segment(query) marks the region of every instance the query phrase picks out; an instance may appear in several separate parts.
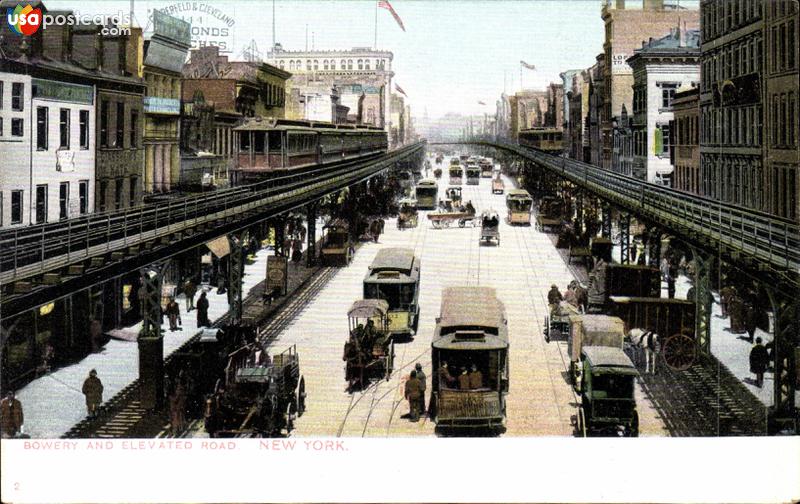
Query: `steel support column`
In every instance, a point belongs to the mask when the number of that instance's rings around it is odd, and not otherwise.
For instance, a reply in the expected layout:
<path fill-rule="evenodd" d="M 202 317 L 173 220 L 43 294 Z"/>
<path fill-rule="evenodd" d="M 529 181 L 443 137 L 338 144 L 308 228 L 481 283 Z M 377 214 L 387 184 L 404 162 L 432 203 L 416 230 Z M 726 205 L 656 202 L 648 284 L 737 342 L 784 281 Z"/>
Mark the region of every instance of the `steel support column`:
<path fill-rule="evenodd" d="M 275 254 L 279 256 L 286 256 L 287 254 L 284 248 L 285 237 L 286 221 L 285 217 L 282 214 L 274 219 L 275 237 Z"/>
<path fill-rule="evenodd" d="M 603 202 L 601 205 L 601 236 L 610 240 L 611 236 L 612 226 L 611 207 L 608 203 Z"/>
<path fill-rule="evenodd" d="M 620 214 L 618 223 L 619 227 L 620 245 L 620 256 L 621 254 L 620 263 L 623 264 L 628 264 L 630 261 L 630 227 L 631 217 L 629 213 L 625 212 Z"/>
<path fill-rule="evenodd" d="M 161 330 L 162 307 L 161 306 L 162 280 L 170 261 L 166 260 L 149 266 L 141 270 L 143 294 L 140 298 L 143 314 L 143 326 L 137 340 L 139 359 L 139 397 L 141 407 L 150 410 L 160 409 L 163 404 L 164 394 L 163 371 L 163 336 Z"/>
<path fill-rule="evenodd" d="M 307 235 L 307 264 L 310 268 L 316 264 L 316 231 L 317 209 L 317 203 L 314 202 L 307 205 L 306 209 L 307 215 L 307 226 L 308 230 Z"/>
<path fill-rule="evenodd" d="M 244 271 L 244 250 L 242 237 L 241 233 L 228 236 L 230 250 L 228 268 L 228 301 L 230 308 L 231 317 L 234 322 L 240 322 L 243 314 L 243 308 L 242 304 L 243 296 L 242 292 L 243 288 L 242 283 Z"/>
<path fill-rule="evenodd" d="M 696 312 L 695 317 L 695 336 L 696 348 L 699 355 L 706 356 L 710 356 L 711 320 L 713 298 L 711 290 L 711 275 L 714 265 L 715 257 L 702 250 L 693 247 L 692 251 L 695 265 L 695 276 L 694 280 Z M 658 243 L 660 250 L 660 239 Z"/>
<path fill-rule="evenodd" d="M 576 198 L 576 211 L 575 228 L 574 230 L 577 236 L 580 236 L 583 232 L 583 192 L 578 188 Z"/>
<path fill-rule="evenodd" d="M 141 274 L 143 294 L 139 296 L 143 318 L 142 330 L 140 335 L 151 336 L 156 337 L 161 335 L 162 305 L 161 307 L 162 282 L 164 273 L 169 265 L 170 259 L 166 261 L 155 263 L 140 270 Z"/>
<path fill-rule="evenodd" d="M 796 382 L 797 378 L 796 361 L 800 337 L 800 296 L 792 296 L 778 292 L 770 287 L 766 287 L 772 306 L 774 315 L 774 401 L 769 413 L 769 432 L 774 433 L 788 429 L 797 434 L 800 428 L 795 401 Z"/>

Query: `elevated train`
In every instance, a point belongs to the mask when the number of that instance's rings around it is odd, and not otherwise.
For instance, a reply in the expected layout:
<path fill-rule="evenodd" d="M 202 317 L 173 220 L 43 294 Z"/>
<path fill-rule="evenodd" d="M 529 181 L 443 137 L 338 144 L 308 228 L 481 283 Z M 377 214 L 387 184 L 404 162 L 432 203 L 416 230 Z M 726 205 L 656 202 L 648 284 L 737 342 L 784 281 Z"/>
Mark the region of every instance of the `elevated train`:
<path fill-rule="evenodd" d="M 257 180 L 267 174 L 278 171 L 284 171 L 307 166 L 361 158 L 388 152 L 388 139 L 385 130 L 369 125 L 332 124 L 331 123 L 255 117 L 246 119 L 244 123 L 233 129 L 237 164 L 235 171 L 236 182 Z"/>

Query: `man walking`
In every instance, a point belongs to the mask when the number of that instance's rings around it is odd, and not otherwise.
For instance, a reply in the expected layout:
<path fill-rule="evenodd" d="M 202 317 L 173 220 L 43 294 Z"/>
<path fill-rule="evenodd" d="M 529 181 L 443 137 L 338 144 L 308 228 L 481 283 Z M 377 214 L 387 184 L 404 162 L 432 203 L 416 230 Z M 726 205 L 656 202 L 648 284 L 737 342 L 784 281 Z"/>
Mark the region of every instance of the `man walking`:
<path fill-rule="evenodd" d="M 174 298 L 170 298 L 170 300 L 166 308 L 166 313 L 168 317 L 170 327 L 170 331 L 174 331 L 178 330 L 179 320 L 182 325 L 182 321 L 180 321 L 180 315 L 179 306 Z"/>
<path fill-rule="evenodd" d="M 421 415 L 425 415 L 426 413 L 425 397 L 426 389 L 426 376 L 422 368 L 422 366 L 419 362 L 415 364 L 416 376 L 420 383 L 421 391 L 419 401 L 419 411 Z"/>
<path fill-rule="evenodd" d="M 763 376 L 768 364 L 768 353 L 762 342 L 762 338 L 758 337 L 756 339 L 756 344 L 753 346 L 749 356 L 750 366 L 750 371 L 756 375 L 756 386 L 761 388 L 763 384 Z"/>
<path fill-rule="evenodd" d="M 3 438 L 14 438 L 18 434 L 23 432 L 23 422 L 24 420 L 22 407 L 20 401 L 16 399 L 14 391 L 9 391 L 4 399 L 0 403 L 0 433 Z"/>
<path fill-rule="evenodd" d="M 187 313 L 194 309 L 194 297 L 196 293 L 197 287 L 190 277 L 184 285 L 184 293 L 186 297 L 186 311 Z"/>
<path fill-rule="evenodd" d="M 421 394 L 421 386 L 415 370 L 411 370 L 410 378 L 405 382 L 405 397 L 408 401 L 410 410 L 409 417 L 411 422 L 419 422 L 419 401 Z"/>
<path fill-rule="evenodd" d="M 206 327 L 210 326 L 210 322 L 208 316 L 209 302 L 206 295 L 206 292 L 202 292 L 198 300 L 197 305 L 197 327 Z"/>
<path fill-rule="evenodd" d="M 88 414 L 93 417 L 96 416 L 97 410 L 102 402 L 103 385 L 98 377 L 95 369 L 92 369 L 83 384 L 82 388 L 82 392 L 85 396 Z"/>

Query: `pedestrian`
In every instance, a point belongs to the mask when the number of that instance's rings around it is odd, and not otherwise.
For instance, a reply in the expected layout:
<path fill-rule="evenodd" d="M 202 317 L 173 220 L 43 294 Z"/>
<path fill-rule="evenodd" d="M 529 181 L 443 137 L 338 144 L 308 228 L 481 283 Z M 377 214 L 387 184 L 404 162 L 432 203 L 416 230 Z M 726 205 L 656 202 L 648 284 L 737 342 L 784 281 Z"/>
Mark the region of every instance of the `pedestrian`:
<path fill-rule="evenodd" d="M 186 311 L 187 313 L 194 309 L 194 297 L 197 291 L 197 287 L 190 277 L 187 281 L 184 286 L 184 293 L 186 297 Z"/>
<path fill-rule="evenodd" d="M 179 378 L 179 380 L 170 398 L 170 422 L 173 435 L 176 436 L 182 432 L 185 427 L 185 414 L 186 394 L 183 384 Z"/>
<path fill-rule="evenodd" d="M 20 434 L 24 433 L 23 425 L 24 421 L 23 411 L 21 403 L 15 396 L 15 392 L 11 389 L 2 401 L 0 401 L 0 433 L 3 438 L 13 438 Z"/>
<path fill-rule="evenodd" d="M 668 295 L 668 299 L 674 299 L 675 295 L 675 285 L 678 273 L 677 272 L 677 268 L 671 262 L 668 269 L 667 283 Z"/>
<path fill-rule="evenodd" d="M 719 292 L 720 294 L 720 303 L 722 318 L 726 318 L 730 315 L 728 311 L 730 299 L 735 295 L 736 291 L 735 287 L 730 285 L 726 285 L 721 288 Z"/>
<path fill-rule="evenodd" d="M 210 322 L 208 316 L 209 302 L 205 291 L 201 293 L 201 294 L 197 302 L 197 327 L 206 327 L 210 326 Z"/>
<path fill-rule="evenodd" d="M 758 320 L 758 313 L 755 301 L 751 300 L 744 305 L 744 325 L 748 335 L 748 340 L 751 344 L 753 342 Z"/>
<path fill-rule="evenodd" d="M 100 341 L 102 334 L 102 323 L 97 319 L 93 319 L 90 325 L 89 334 L 90 332 L 90 343 L 93 354 L 100 351 L 102 346 Z"/>
<path fill-rule="evenodd" d="M 730 317 L 730 332 L 734 334 L 741 334 L 745 332 L 744 323 L 744 316 L 745 314 L 743 301 L 735 291 L 728 300 L 728 313 Z"/>
<path fill-rule="evenodd" d="M 83 384 L 82 388 L 82 392 L 85 396 L 88 414 L 92 417 L 96 416 L 97 410 L 102 402 L 103 385 L 101 381 L 97 376 L 97 371 L 92 369 Z"/>
<path fill-rule="evenodd" d="M 551 315 L 555 314 L 559 306 L 559 303 L 564 299 L 556 284 L 552 284 L 547 296 L 549 306 Z"/>
<path fill-rule="evenodd" d="M 415 366 L 416 376 L 420 383 L 421 391 L 419 401 L 419 411 L 421 415 L 426 415 L 426 401 L 425 397 L 426 389 L 426 376 L 422 368 L 422 364 L 418 362 Z"/>
<path fill-rule="evenodd" d="M 405 382 L 405 397 L 408 401 L 410 410 L 409 417 L 411 422 L 419 422 L 419 401 L 421 394 L 421 386 L 415 370 L 411 370 L 410 378 Z"/>
<path fill-rule="evenodd" d="M 175 331 L 179 329 L 178 327 L 179 323 L 182 324 L 182 322 L 180 319 L 180 312 L 178 304 L 172 296 L 167 305 L 166 309 L 166 313 L 168 317 L 170 326 L 170 331 Z"/>
<path fill-rule="evenodd" d="M 762 339 L 758 336 L 755 340 L 755 344 L 752 348 L 749 357 L 750 371 L 756 375 L 756 386 L 761 388 L 763 384 L 763 375 L 767 368 L 769 360 L 767 349 L 762 344 Z"/>

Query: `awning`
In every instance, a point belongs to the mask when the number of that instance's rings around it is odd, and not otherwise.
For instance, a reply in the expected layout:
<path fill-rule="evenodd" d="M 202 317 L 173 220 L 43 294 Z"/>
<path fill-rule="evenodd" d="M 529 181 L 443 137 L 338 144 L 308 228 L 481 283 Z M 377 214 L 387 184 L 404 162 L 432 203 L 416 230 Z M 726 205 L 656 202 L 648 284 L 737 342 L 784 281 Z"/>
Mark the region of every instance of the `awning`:
<path fill-rule="evenodd" d="M 213 254 L 219 258 L 223 258 L 230 253 L 230 245 L 227 236 L 222 236 L 206 243 L 206 246 L 210 249 Z"/>

